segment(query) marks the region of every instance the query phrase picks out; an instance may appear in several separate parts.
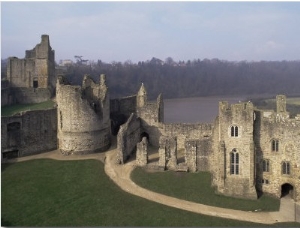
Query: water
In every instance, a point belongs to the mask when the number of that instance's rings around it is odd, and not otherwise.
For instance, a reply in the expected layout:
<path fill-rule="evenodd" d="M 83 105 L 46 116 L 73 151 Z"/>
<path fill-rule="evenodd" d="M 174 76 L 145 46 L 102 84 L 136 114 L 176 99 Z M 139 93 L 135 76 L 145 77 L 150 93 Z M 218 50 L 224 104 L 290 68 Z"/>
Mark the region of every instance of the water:
<path fill-rule="evenodd" d="M 219 101 L 228 101 L 230 104 L 237 103 L 244 100 L 246 98 L 241 96 L 237 97 L 216 96 L 212 97 L 198 97 L 190 98 L 168 99 L 164 99 L 164 123 L 194 123 L 198 122 L 205 123 L 212 123 L 218 115 L 218 109 Z"/>

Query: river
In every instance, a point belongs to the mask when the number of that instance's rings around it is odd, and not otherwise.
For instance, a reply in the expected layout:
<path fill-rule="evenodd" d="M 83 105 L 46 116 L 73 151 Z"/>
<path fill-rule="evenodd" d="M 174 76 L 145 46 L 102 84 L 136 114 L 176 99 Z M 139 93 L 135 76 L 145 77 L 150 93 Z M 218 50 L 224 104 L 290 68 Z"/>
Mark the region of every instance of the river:
<path fill-rule="evenodd" d="M 190 98 L 168 99 L 164 99 L 164 123 L 194 123 L 198 122 L 203 123 L 212 123 L 215 119 L 218 114 L 218 109 L 219 101 L 227 101 L 231 104 L 236 103 L 245 99 L 245 97 L 240 96 L 236 97 L 222 96 L 216 96 L 212 97 L 196 97 Z"/>

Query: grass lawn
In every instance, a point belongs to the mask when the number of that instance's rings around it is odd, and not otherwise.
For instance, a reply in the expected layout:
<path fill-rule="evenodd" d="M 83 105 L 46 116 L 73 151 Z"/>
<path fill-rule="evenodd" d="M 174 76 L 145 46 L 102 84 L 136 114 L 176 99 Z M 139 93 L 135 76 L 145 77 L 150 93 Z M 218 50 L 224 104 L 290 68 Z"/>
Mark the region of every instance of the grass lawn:
<path fill-rule="evenodd" d="M 52 108 L 54 106 L 54 102 L 51 100 L 49 100 L 44 102 L 33 104 L 19 104 L 8 106 L 1 107 L 1 116 L 10 116 L 14 114 L 18 113 L 22 111 L 36 110 L 40 110 Z"/>
<path fill-rule="evenodd" d="M 106 175 L 104 171 L 104 166 L 100 161 L 92 160 L 70 161 L 58 161 L 47 159 L 43 159 L 9 164 L 2 164 L 1 177 L 2 178 L 1 187 L 2 205 L 1 226 L 72 226 L 161 226 L 262 226 L 260 224 L 223 219 L 215 217 L 201 215 L 161 205 L 127 193 L 118 188 Z M 278 226 L 284 226 L 299 225 L 299 223 L 279 223 Z"/>
<path fill-rule="evenodd" d="M 259 226 L 259 224 L 224 219 L 196 214 L 165 206 L 128 194 L 117 187 L 105 174 L 103 164 L 99 161 L 93 160 L 71 161 L 58 161 L 47 159 L 42 159 L 10 164 L 2 164 L 2 170 L 1 174 L 2 180 L 2 213 L 1 218 L 2 226 L 113 226 Z"/>
<path fill-rule="evenodd" d="M 190 173 L 180 172 L 174 172 L 170 171 L 150 173 L 141 168 L 137 168 L 132 172 L 131 177 L 134 182 L 142 187 L 164 194 L 178 198 L 208 205 L 247 211 L 253 211 L 257 209 L 264 211 L 279 211 L 280 200 L 275 198 L 263 195 L 262 197 L 257 200 L 249 200 L 233 198 L 215 194 L 215 190 L 211 186 L 211 174 L 207 172 Z"/>

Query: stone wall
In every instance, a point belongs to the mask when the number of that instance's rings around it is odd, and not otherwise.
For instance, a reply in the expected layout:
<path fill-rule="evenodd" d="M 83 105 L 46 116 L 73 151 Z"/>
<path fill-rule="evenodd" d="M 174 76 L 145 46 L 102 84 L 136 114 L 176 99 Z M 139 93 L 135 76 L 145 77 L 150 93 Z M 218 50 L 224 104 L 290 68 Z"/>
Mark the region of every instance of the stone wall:
<path fill-rule="evenodd" d="M 90 153 L 107 150 L 110 146 L 111 142 L 111 134 L 109 112 L 110 114 L 110 105 L 108 93 L 105 81 L 105 75 L 100 75 L 100 84 L 96 84 L 89 76 L 84 76 L 82 87 L 69 85 L 64 78 L 59 78 L 57 82 L 56 94 L 58 122 L 58 130 L 59 148 L 63 154 L 67 155 L 74 154 L 81 154 Z"/>
<path fill-rule="evenodd" d="M 211 167 L 213 170 L 213 182 L 217 187 L 217 189 L 220 193 L 237 197 L 256 199 L 257 195 L 255 187 L 255 160 L 253 135 L 254 113 L 254 109 L 253 104 L 249 102 L 230 105 L 226 102 L 219 102 L 219 115 L 218 119 L 215 123 L 214 146 L 213 146 L 215 155 L 211 162 Z"/>
<path fill-rule="evenodd" d="M 115 161 L 119 164 L 124 164 L 124 163 L 135 151 L 137 143 L 141 141 L 141 129 L 140 120 L 135 114 L 131 114 L 131 115 L 126 123 L 122 125 L 121 126 L 117 136 L 117 161 Z"/>
<path fill-rule="evenodd" d="M 256 147 L 256 167 L 257 187 L 260 191 L 267 192 L 277 197 L 280 197 L 282 193 L 282 186 L 285 184 L 290 184 L 293 188 L 294 195 L 292 197 L 298 201 L 300 200 L 300 183 L 299 179 L 300 175 L 300 118 L 291 119 L 286 111 L 285 97 L 279 96 L 278 95 L 277 100 L 277 111 L 269 110 L 258 110 L 254 113 L 256 117 L 255 124 L 254 138 Z M 283 167 L 284 163 L 289 163 L 289 174 L 283 173 Z M 268 167 L 266 168 L 266 162 Z"/>
<path fill-rule="evenodd" d="M 148 161 L 148 142 L 146 137 L 143 137 L 141 142 L 137 143 L 136 161 L 136 165 L 140 166 L 144 166 L 147 165 Z"/>
<path fill-rule="evenodd" d="M 9 156 L 9 153 L 17 152 L 17 156 L 24 156 L 52 150 L 57 149 L 57 113 L 56 109 L 50 109 L 46 110 L 27 111 L 20 114 L 8 117 L 1 117 L 1 146 L 2 156 L 5 157 Z"/>
<path fill-rule="evenodd" d="M 14 97 L 13 101 L 17 103 L 33 103 L 45 101 L 50 99 L 54 95 L 55 81 L 55 71 L 54 50 L 50 47 L 49 35 L 42 35 L 41 39 L 41 43 L 36 45 L 34 49 L 26 51 L 26 55 L 24 59 L 19 59 L 15 57 L 9 58 L 7 68 L 7 78 L 9 82 L 10 87 L 19 89 L 9 91 Z"/>

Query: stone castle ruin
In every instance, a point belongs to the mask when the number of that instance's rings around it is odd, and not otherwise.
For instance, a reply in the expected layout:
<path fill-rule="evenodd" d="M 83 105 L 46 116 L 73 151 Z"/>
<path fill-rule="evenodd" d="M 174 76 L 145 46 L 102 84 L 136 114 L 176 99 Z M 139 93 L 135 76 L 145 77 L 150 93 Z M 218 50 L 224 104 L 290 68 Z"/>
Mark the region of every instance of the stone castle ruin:
<path fill-rule="evenodd" d="M 296 201 L 300 201 L 300 114 L 291 119 L 286 109 L 286 96 L 280 94 L 276 98 L 277 110 L 259 110 L 250 102 L 242 102 L 230 105 L 225 101 L 219 101 L 219 113 L 214 122 L 209 124 L 199 123 L 192 124 L 184 123 L 164 123 L 164 103 L 161 93 L 155 101 L 148 101 L 146 87 L 142 84 L 137 94 L 129 97 L 114 99 L 109 99 L 109 90 L 106 84 L 105 75 L 101 75 L 97 85 L 89 76 L 85 76 L 81 86 L 70 85 L 62 75 L 56 80 L 54 73 L 54 51 L 51 49 L 48 36 L 43 34 L 41 43 L 32 50 L 26 52 L 26 58 L 22 60 L 11 58 L 8 67 L 8 86 L 2 89 L 2 105 L 17 103 L 32 103 L 51 98 L 52 92 L 56 86 L 56 102 L 57 106 L 47 110 L 33 111 L 28 111 L 11 116 L 1 118 L 1 141 L 2 159 L 27 155 L 57 149 L 64 155 L 82 154 L 106 151 L 111 145 L 113 135 L 117 135 L 117 154 L 115 162 L 121 165 L 135 155 L 136 165 L 151 169 L 193 172 L 206 171 L 212 173 L 212 184 L 220 194 L 241 198 L 256 199 L 261 192 L 279 197 L 289 194 Z M 153 147 L 156 154 L 155 160 L 151 158 Z"/>

